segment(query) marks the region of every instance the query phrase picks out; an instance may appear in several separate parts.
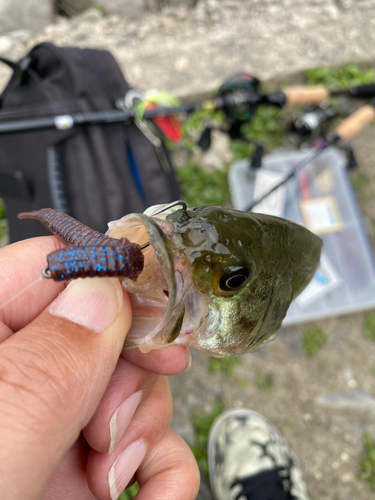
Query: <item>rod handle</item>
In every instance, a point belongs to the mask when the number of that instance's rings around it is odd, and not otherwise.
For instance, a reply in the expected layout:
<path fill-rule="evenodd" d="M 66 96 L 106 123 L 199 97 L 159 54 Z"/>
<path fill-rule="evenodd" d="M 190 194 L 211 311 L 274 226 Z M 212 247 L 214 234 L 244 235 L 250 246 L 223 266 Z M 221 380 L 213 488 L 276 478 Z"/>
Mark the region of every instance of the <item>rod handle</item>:
<path fill-rule="evenodd" d="M 374 98 L 375 96 L 375 84 L 366 84 L 368 85 L 363 85 L 350 88 L 349 90 L 349 94 L 354 97 L 361 98 Z"/>
<path fill-rule="evenodd" d="M 286 97 L 286 104 L 291 105 L 297 105 L 318 104 L 322 102 L 328 98 L 330 94 L 329 90 L 325 86 L 321 85 L 309 87 L 299 86 L 293 86 L 285 89 L 284 93 Z"/>
<path fill-rule="evenodd" d="M 348 140 L 355 136 L 369 124 L 375 117 L 375 108 L 371 105 L 364 105 L 358 109 L 352 114 L 344 120 L 336 127 L 335 132 L 338 135 L 344 140 Z"/>

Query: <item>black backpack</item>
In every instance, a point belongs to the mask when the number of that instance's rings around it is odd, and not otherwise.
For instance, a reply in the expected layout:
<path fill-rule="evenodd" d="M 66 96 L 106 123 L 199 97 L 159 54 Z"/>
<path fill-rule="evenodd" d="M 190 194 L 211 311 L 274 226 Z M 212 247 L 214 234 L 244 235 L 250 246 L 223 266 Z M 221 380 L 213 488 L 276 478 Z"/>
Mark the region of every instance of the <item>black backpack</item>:
<path fill-rule="evenodd" d="M 60 129 L 40 130 L 32 125 L 51 119 L 69 120 L 70 114 L 111 111 L 117 109 L 116 104 L 130 89 L 112 55 L 107 51 L 66 47 L 57 47 L 49 43 L 41 43 L 33 48 L 28 55 L 16 63 L 1 58 L 15 71 L 0 97 L 0 195 L 4 197 L 9 225 L 10 238 L 12 242 L 29 237 L 48 234 L 41 224 L 34 221 L 18 221 L 17 213 L 48 207 L 63 210 L 94 229 L 105 232 L 108 222 L 131 212 L 141 212 L 150 205 L 170 202 L 179 198 L 179 192 L 168 153 L 163 143 L 156 149 L 133 122 L 93 124 L 64 129 L 60 122 Z M 29 131 L 25 132 L 18 124 L 29 124 Z"/>

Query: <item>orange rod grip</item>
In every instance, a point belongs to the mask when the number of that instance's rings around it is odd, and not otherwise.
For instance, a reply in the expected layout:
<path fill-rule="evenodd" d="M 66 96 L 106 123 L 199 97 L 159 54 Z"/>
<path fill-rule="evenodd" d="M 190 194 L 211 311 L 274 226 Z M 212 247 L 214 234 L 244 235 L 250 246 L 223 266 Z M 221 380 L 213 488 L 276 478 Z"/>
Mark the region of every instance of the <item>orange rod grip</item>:
<path fill-rule="evenodd" d="M 322 85 L 310 87 L 296 86 L 287 88 L 283 91 L 286 97 L 286 104 L 291 105 L 319 104 L 328 98 L 330 94 L 328 89 Z"/>
<path fill-rule="evenodd" d="M 370 105 L 364 105 L 357 110 L 343 121 L 335 130 L 335 131 L 342 139 L 347 140 L 353 137 L 359 133 L 363 129 L 375 118 L 375 108 Z"/>

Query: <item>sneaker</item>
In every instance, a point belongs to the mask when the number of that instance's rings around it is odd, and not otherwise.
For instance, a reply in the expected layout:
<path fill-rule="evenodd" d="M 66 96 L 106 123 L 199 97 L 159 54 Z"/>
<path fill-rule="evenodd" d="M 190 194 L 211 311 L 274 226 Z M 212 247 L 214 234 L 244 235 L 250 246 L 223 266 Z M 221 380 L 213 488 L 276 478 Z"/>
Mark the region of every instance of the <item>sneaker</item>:
<path fill-rule="evenodd" d="M 287 442 L 274 426 L 261 415 L 253 411 L 244 409 L 239 409 L 226 412 L 219 416 L 213 424 L 210 432 L 208 448 L 209 471 L 212 492 L 214 500 L 308 500 L 306 489 L 302 476 L 301 468 L 297 459 Z"/>

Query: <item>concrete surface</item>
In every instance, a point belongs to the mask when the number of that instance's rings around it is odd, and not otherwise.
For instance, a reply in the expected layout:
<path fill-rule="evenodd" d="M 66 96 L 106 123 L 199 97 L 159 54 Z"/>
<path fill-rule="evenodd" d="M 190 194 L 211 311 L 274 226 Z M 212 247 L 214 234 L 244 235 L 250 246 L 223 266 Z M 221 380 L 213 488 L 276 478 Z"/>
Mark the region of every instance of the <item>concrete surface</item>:
<path fill-rule="evenodd" d="M 162 14 L 147 14 L 137 21 L 118 16 L 102 17 L 97 13 L 85 13 L 70 20 L 63 17 L 45 29 L 39 36 L 20 41 L 10 34 L 8 44 L 3 40 L 0 44 L 0 54 L 18 58 L 37 42 L 47 40 L 62 45 L 95 46 L 109 49 L 116 57 L 131 83 L 144 89 L 155 88 L 169 90 L 181 96 L 210 90 L 226 76 L 241 69 L 254 73 L 262 79 L 284 78 L 308 68 L 325 65 L 338 65 L 350 61 L 369 64 L 375 57 L 375 0 L 315 0 L 308 2 L 301 0 L 200 0 L 194 10 L 182 6 L 165 9 Z M 10 74 L 0 67 L 0 88 Z"/>

